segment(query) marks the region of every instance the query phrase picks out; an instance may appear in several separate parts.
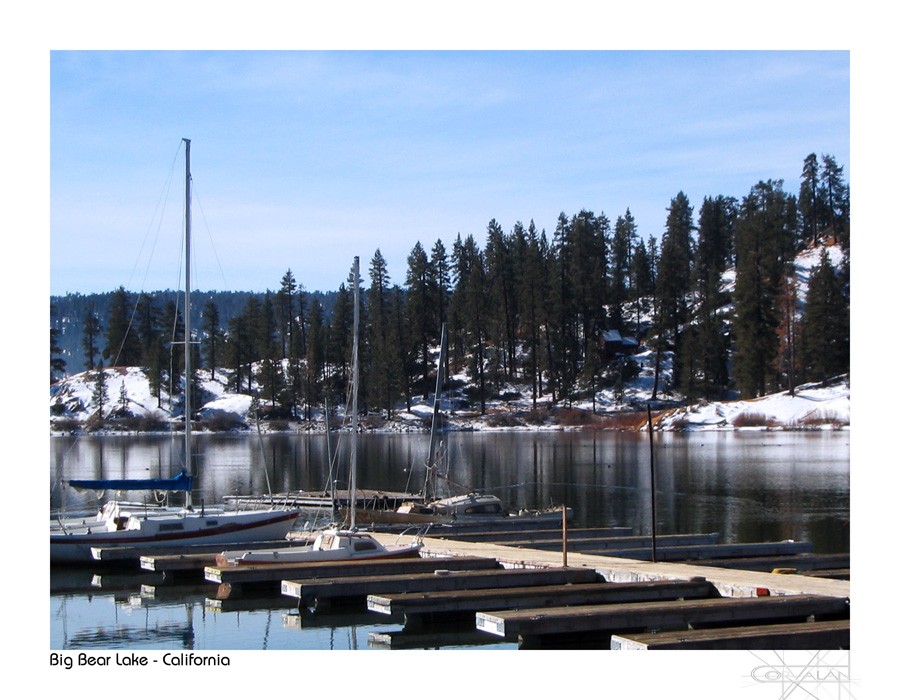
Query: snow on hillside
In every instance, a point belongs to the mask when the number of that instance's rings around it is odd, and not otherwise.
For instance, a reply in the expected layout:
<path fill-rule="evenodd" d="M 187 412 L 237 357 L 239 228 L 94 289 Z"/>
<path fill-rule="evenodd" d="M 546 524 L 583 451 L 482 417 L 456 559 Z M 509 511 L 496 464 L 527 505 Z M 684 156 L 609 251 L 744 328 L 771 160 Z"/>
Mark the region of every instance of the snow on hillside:
<path fill-rule="evenodd" d="M 657 383 L 654 353 L 650 350 L 632 356 L 639 368 L 638 376 L 627 383 L 618 394 L 611 388 L 603 388 L 566 406 L 565 410 L 582 412 L 582 419 L 568 424 L 598 426 L 593 414 L 608 415 L 645 411 L 656 389 L 654 426 L 661 430 L 810 429 L 832 429 L 850 427 L 849 378 L 844 376 L 826 384 L 809 384 L 795 388 L 793 395 L 783 392 L 759 399 L 701 403 L 675 408 L 680 397 L 671 393 L 671 355 L 664 354 Z M 538 399 L 536 411 L 529 385 L 505 385 L 487 402 L 484 416 L 476 405 L 468 405 L 459 390 L 443 398 L 441 409 L 450 428 L 469 430 L 530 430 L 559 428 L 562 423 L 555 415 L 548 395 Z M 145 375 L 139 368 L 108 368 L 104 370 L 106 389 L 103 419 L 118 418 L 119 429 L 165 429 L 165 424 L 180 420 L 182 407 L 163 390 L 155 397 Z M 70 430 L 96 419 L 96 372 L 82 372 L 50 386 L 51 430 Z M 215 382 L 205 370 L 198 371 L 202 398 L 197 412 L 209 427 L 216 423 L 216 429 L 256 425 L 251 396 L 226 392 L 227 372 L 217 370 Z M 431 424 L 432 401 L 420 398 L 409 407 L 398 405 L 390 421 L 382 416 L 365 416 L 364 429 L 383 431 L 425 430 Z M 803 302 L 811 270 L 820 263 L 823 249 L 836 268 L 844 261 L 841 247 L 834 245 L 802 251 L 795 260 L 799 299 Z M 263 428 L 302 430 L 324 430 L 322 411 L 316 411 L 310 421 L 261 424 Z M 457 386 L 468 384 L 469 376 L 462 374 L 451 377 Z M 726 290 L 734 284 L 733 270 L 722 280 Z"/>
<path fill-rule="evenodd" d="M 662 409 L 654 403 L 654 429 L 676 431 L 712 430 L 807 429 L 842 429 L 850 426 L 850 387 L 846 376 L 825 384 L 808 384 L 796 388 L 793 395 L 783 392 L 758 399 L 721 402 L 702 402 L 688 406 Z M 508 391 L 488 402 L 486 414 L 482 416 L 476 407 L 461 407 L 458 399 L 447 397 L 442 401 L 442 410 L 450 429 L 475 430 L 523 430 L 560 429 L 562 424 L 550 409 L 547 397 L 541 400 L 538 412 L 533 411 L 531 399 L 524 387 L 507 387 Z M 104 370 L 108 397 L 103 413 L 106 419 L 129 417 L 138 423 L 159 428 L 180 418 L 180 406 L 171 405 L 166 395 L 160 400 L 153 396 L 146 376 L 138 368 L 109 368 Z M 95 372 L 85 372 L 62 381 L 50 388 L 51 429 L 72 430 L 76 424 L 89 423 L 97 409 L 92 397 L 95 392 Z M 568 410 L 582 411 L 584 418 L 580 425 L 597 427 L 593 411 L 604 415 L 638 411 L 650 401 L 653 388 L 653 372 L 650 353 L 637 356 L 644 366 L 641 375 L 625 388 L 625 396 L 617 401 L 609 389 L 598 393 L 594 401 L 586 400 L 573 404 Z M 201 385 L 208 400 L 197 410 L 201 420 L 231 427 L 249 427 L 255 424 L 250 395 L 226 393 L 220 375 L 215 382 L 201 374 Z M 407 411 L 404 405 L 389 421 L 382 417 L 367 416 L 363 422 L 365 429 L 382 432 L 424 430 L 430 425 L 433 408 L 431 400 L 425 401 L 420 399 Z M 280 423 L 277 429 L 304 430 L 324 430 L 324 420 L 319 412 L 310 422 Z M 664 401 L 668 398 L 661 384 L 659 398 Z"/>
<path fill-rule="evenodd" d="M 757 399 L 726 402 L 704 402 L 667 411 L 654 425 L 654 429 L 671 430 L 754 430 L 775 428 L 798 429 L 838 429 L 850 427 L 850 391 L 849 382 L 846 375 L 831 382 L 806 384 L 795 388 L 793 395 L 786 391 Z"/>

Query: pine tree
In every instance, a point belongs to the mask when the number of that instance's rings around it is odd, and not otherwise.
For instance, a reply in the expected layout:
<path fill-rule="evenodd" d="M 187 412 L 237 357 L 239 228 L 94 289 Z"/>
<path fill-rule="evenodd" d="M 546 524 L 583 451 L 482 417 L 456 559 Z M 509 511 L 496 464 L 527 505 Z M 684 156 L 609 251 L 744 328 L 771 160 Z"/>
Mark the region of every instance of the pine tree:
<path fill-rule="evenodd" d="M 282 391 L 282 403 L 292 415 L 296 413 L 303 390 L 304 380 L 300 365 L 300 358 L 306 354 L 307 337 L 306 306 L 306 296 L 302 285 L 298 283 L 289 268 L 281 279 L 279 290 L 276 294 L 276 313 L 281 351 L 281 358 L 285 360 L 283 364 Z M 307 393 L 311 390 L 307 383 Z"/>
<path fill-rule="evenodd" d="M 218 305 L 211 299 L 206 302 L 201 315 L 201 353 L 206 367 L 210 370 L 211 380 L 215 381 L 216 370 L 221 360 L 221 349 L 224 342 L 224 335 L 222 330 Z"/>
<path fill-rule="evenodd" d="M 97 369 L 94 374 L 94 384 L 92 392 L 92 402 L 95 407 L 95 415 L 99 424 L 103 424 L 104 408 L 107 405 L 109 400 L 106 376 L 102 360 L 100 360 Z"/>
<path fill-rule="evenodd" d="M 783 283 L 791 268 L 793 252 L 796 248 L 796 199 L 783 193 L 782 181 L 759 182 L 742 201 L 735 231 L 736 277 L 734 300 L 734 325 L 735 339 L 734 378 L 744 398 L 756 397 L 780 387 L 780 373 L 776 366 L 779 344 L 777 330 L 781 324 L 778 300 Z"/>
<path fill-rule="evenodd" d="M 610 279 L 609 283 L 610 327 L 622 330 L 624 322 L 624 307 L 629 299 L 632 283 L 632 253 L 637 237 L 637 229 L 635 221 L 630 209 L 626 209 L 625 215 L 617 218 L 613 234 L 610 255 Z"/>
<path fill-rule="evenodd" d="M 650 313 L 652 309 L 652 300 L 655 293 L 653 271 L 647 245 L 643 239 L 639 239 L 633 251 L 630 275 L 632 282 L 630 297 L 634 310 L 636 337 L 640 340 L 643 334 L 642 323 L 642 318 Z"/>
<path fill-rule="evenodd" d="M 330 363 L 334 368 L 331 385 L 333 392 L 329 397 L 331 404 L 343 403 L 343 398 L 347 396 L 349 387 L 347 380 L 349 376 L 352 359 L 353 311 L 353 296 L 343 282 L 339 287 L 335 299 L 328 331 L 327 346 L 327 355 Z"/>
<path fill-rule="evenodd" d="M 778 302 L 779 308 L 780 324 L 777 333 L 779 340 L 779 347 L 776 362 L 777 371 L 782 375 L 782 385 L 787 386 L 789 394 L 793 396 L 795 387 L 797 383 L 799 344 L 798 338 L 800 334 L 798 330 L 799 312 L 798 285 L 795 275 L 791 272 L 787 276 L 780 292 Z"/>
<path fill-rule="evenodd" d="M 231 371 L 229 379 L 229 389 L 237 393 L 253 394 L 253 378 L 252 363 L 256 357 L 254 344 L 253 319 L 259 307 L 259 303 L 256 297 L 251 296 L 247 300 L 243 311 L 230 319 L 226 336 L 225 355 L 225 364 Z"/>
<path fill-rule="evenodd" d="M 307 384 L 308 388 L 306 404 L 307 408 L 306 419 L 311 419 L 311 407 L 321 405 L 324 399 L 324 381 L 326 369 L 325 355 L 326 345 L 326 329 L 324 321 L 324 313 L 321 305 L 317 299 L 313 298 L 310 303 L 308 315 L 307 351 L 306 358 Z"/>
<path fill-rule="evenodd" d="M 485 307 L 486 279 L 484 258 L 473 236 L 469 235 L 463 242 L 459 237 L 453 251 L 452 264 L 455 280 L 455 291 L 453 299 L 455 310 L 454 317 L 460 325 L 458 331 L 461 344 L 461 358 L 468 358 L 470 375 L 476 383 L 481 413 L 485 414 L 488 391 L 486 342 L 487 336 L 487 311 Z"/>
<path fill-rule="evenodd" d="M 161 394 L 168 366 L 164 359 L 168 356 L 165 352 L 159 309 L 155 305 L 153 297 L 148 294 L 142 294 L 139 298 L 136 311 L 135 324 L 142 348 L 141 363 L 147 375 L 151 391 L 157 399 L 157 405 L 161 405 Z"/>
<path fill-rule="evenodd" d="M 278 345 L 275 306 L 270 293 L 266 293 L 254 325 L 255 345 L 257 349 L 256 358 L 259 364 L 258 381 L 258 395 L 264 400 L 268 401 L 273 410 L 279 402 L 284 384 L 284 376 L 281 369 L 280 356 Z"/>
<path fill-rule="evenodd" d="M 110 303 L 106 327 L 106 343 L 102 355 L 104 359 L 109 360 L 109 366 L 136 366 L 140 365 L 141 351 L 138 335 L 131 331 L 132 311 L 130 294 L 121 286 L 113 293 Z"/>
<path fill-rule="evenodd" d="M 558 217 L 547 259 L 548 267 L 548 321 L 545 333 L 548 352 L 548 380 L 553 402 L 570 399 L 577 371 L 579 329 L 576 313 L 571 268 L 570 222 L 564 212 Z"/>
<path fill-rule="evenodd" d="M 844 286 L 837 271 L 832 264 L 827 251 L 823 249 L 819 265 L 812 269 L 809 281 L 805 309 L 802 319 L 802 362 L 806 380 L 821 381 L 849 372 L 850 346 L 850 322 L 849 299 L 844 292 Z"/>
<path fill-rule="evenodd" d="M 821 222 L 823 218 L 822 203 L 820 199 L 819 163 L 815 153 L 811 153 L 804 159 L 798 201 L 798 208 L 801 224 L 801 233 L 803 240 L 817 246 L 820 242 Z"/>
<path fill-rule="evenodd" d="M 433 280 L 433 289 L 435 296 L 434 313 L 435 311 L 434 328 L 440 329 L 449 320 L 450 302 L 452 294 L 451 281 L 452 272 L 448 255 L 442 242 L 439 238 L 431 249 L 431 269 Z M 444 362 L 444 376 L 449 378 L 449 353 L 445 353 Z"/>
<path fill-rule="evenodd" d="M 160 325 L 165 343 L 168 347 L 168 361 L 163 361 L 163 365 L 169 367 L 166 376 L 168 381 L 170 397 L 183 396 L 183 388 L 182 384 L 184 365 L 184 356 L 185 328 L 181 312 L 174 299 L 170 299 L 164 304 L 160 318 Z"/>
<path fill-rule="evenodd" d="M 686 348 L 682 347 L 682 331 L 688 319 L 688 307 L 691 288 L 691 273 L 693 254 L 691 237 L 693 229 L 692 208 L 684 192 L 679 192 L 671 201 L 665 229 L 661 244 L 657 282 L 658 318 L 659 351 L 665 346 L 670 346 L 674 353 L 673 372 L 673 384 L 678 385 L 681 368 L 686 361 L 692 363 L 692 359 L 686 360 L 682 355 Z"/>
<path fill-rule="evenodd" d="M 95 369 L 97 359 L 101 353 L 98 344 L 103 331 L 100 319 L 96 312 L 94 303 L 92 300 L 84 317 L 82 329 L 82 347 L 84 352 L 85 362 L 85 369 L 90 370 Z"/>
<path fill-rule="evenodd" d="M 59 345 L 59 330 L 55 326 L 51 324 L 49 333 L 50 349 L 50 384 L 53 384 L 58 379 L 57 375 L 64 374 L 66 367 L 66 361 L 59 355 L 62 351 Z M 51 318 L 56 317 L 56 308 L 52 303 L 50 308 Z"/>
<path fill-rule="evenodd" d="M 298 284 L 292 272 L 289 268 L 282 277 L 279 289 L 276 296 L 278 322 L 279 326 L 279 336 L 281 344 L 281 357 L 286 358 L 290 357 L 293 349 L 297 343 L 297 318 L 296 305 L 298 289 Z"/>
<path fill-rule="evenodd" d="M 389 332 L 390 342 L 395 347 L 395 363 L 399 369 L 395 382 L 406 403 L 407 411 L 411 410 L 412 406 L 414 375 L 416 370 L 412 355 L 401 350 L 409 347 L 408 328 L 405 320 L 407 315 L 405 304 L 406 297 L 402 290 L 395 284 L 391 290 L 389 297 L 389 305 L 392 310 L 389 315 L 393 333 Z"/>
<path fill-rule="evenodd" d="M 518 293 L 522 315 L 522 335 L 527 369 L 526 378 L 530 378 L 532 386 L 532 408 L 537 409 L 537 399 L 543 395 L 542 369 L 544 365 L 542 347 L 542 329 L 546 323 L 546 306 L 547 284 L 546 262 L 547 246 L 546 236 L 542 233 L 539 238 L 533 219 L 525 234 L 524 249 L 522 254 L 521 271 L 518 276 L 519 284 Z"/>
<path fill-rule="evenodd" d="M 406 289 L 406 309 L 409 340 L 411 344 L 409 350 L 418 368 L 416 373 L 419 377 L 417 393 L 421 392 L 425 401 L 429 393 L 427 380 L 430 365 L 429 348 L 434 339 L 433 320 L 430 303 L 433 297 L 432 288 L 432 276 L 427 254 L 418 240 L 407 258 Z"/>
<path fill-rule="evenodd" d="M 495 367 L 494 382 L 498 384 L 502 380 L 509 381 L 516 377 L 516 330 L 518 326 L 518 310 L 517 306 L 515 268 L 510 241 L 496 220 L 492 219 L 488 224 L 484 258 L 487 290 L 489 334 L 493 345 L 497 351 L 493 363 Z"/>
<path fill-rule="evenodd" d="M 683 340 L 679 389 L 688 402 L 698 397 L 713 399 L 724 399 L 729 381 L 727 368 L 729 347 L 726 320 L 721 310 L 725 306 L 726 298 L 721 289 L 723 275 L 732 257 L 732 245 L 736 213 L 734 199 L 721 196 L 704 198 L 699 217 L 696 251 L 692 276 L 694 302 L 691 309 L 691 320 Z"/>
<path fill-rule="evenodd" d="M 596 216 L 590 211 L 582 210 L 571 221 L 568 252 L 570 258 L 567 265 L 571 276 L 571 285 L 581 342 L 571 370 L 577 375 L 578 365 L 599 342 L 601 330 L 606 327 L 606 317 L 605 306 L 608 300 L 606 285 L 608 266 L 607 244 L 610 233 L 610 222 L 604 214 Z"/>
<path fill-rule="evenodd" d="M 367 301 L 369 325 L 368 333 L 371 347 L 371 370 L 369 376 L 369 383 L 373 408 L 386 409 L 388 418 L 392 417 L 393 405 L 397 397 L 398 378 L 402 373 L 399 350 L 397 343 L 396 324 L 392 317 L 395 307 L 391 299 L 392 293 L 387 263 L 378 248 L 371 262 L 369 270 L 370 285 L 366 295 Z"/>
<path fill-rule="evenodd" d="M 834 236 L 836 241 L 840 243 L 845 250 L 849 250 L 850 226 L 849 218 L 850 212 L 849 188 L 845 183 L 843 177 L 843 167 L 838 165 L 834 157 L 830 155 L 823 155 L 823 162 L 821 184 L 821 197 L 823 201 L 824 216 L 826 220 L 825 225 L 826 232 Z"/>

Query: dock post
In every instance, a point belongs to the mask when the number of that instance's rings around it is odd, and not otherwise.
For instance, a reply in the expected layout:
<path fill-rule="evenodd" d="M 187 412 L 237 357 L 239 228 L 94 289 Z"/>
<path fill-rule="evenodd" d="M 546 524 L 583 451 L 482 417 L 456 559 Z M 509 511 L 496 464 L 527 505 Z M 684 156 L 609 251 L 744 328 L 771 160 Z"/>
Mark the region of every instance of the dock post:
<path fill-rule="evenodd" d="M 567 509 L 564 502 L 562 505 L 562 541 L 563 563 L 563 567 L 567 567 Z"/>
<path fill-rule="evenodd" d="M 651 496 L 651 561 L 655 564 L 657 560 L 656 541 L 656 516 L 655 483 L 655 471 L 653 441 L 652 415 L 649 403 L 647 404 L 648 424 L 648 429 L 650 444 L 650 476 L 651 486 L 650 484 Z"/>

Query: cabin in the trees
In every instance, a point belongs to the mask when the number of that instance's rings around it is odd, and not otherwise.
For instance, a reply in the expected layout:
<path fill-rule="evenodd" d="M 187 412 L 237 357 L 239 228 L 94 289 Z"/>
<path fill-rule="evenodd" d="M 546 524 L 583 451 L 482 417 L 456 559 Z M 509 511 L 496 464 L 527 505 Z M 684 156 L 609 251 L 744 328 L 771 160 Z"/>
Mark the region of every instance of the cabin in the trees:
<path fill-rule="evenodd" d="M 609 362 L 617 357 L 634 355 L 638 351 L 639 347 L 638 341 L 634 338 L 629 336 L 622 336 L 619 330 L 615 329 L 603 331 L 600 342 L 601 355 L 604 361 Z"/>

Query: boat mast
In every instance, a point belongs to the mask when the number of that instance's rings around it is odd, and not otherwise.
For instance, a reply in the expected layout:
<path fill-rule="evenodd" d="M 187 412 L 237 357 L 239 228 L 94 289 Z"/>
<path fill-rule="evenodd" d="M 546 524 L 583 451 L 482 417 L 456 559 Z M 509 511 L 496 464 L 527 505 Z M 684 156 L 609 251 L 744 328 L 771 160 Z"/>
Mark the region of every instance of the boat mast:
<path fill-rule="evenodd" d="M 185 383 L 184 418 L 185 424 L 184 445 L 186 468 L 188 475 L 192 475 L 192 458 L 191 425 L 192 408 L 191 395 L 191 379 L 192 375 L 190 343 L 191 337 L 191 225 L 191 185 L 190 152 L 191 140 L 183 139 L 185 147 L 185 313 L 184 361 Z M 186 494 L 186 506 L 188 510 L 192 509 L 192 495 L 189 489 Z"/>
<path fill-rule="evenodd" d="M 350 510 L 351 516 L 350 527 L 353 531 L 356 526 L 356 481 L 357 457 L 358 407 L 359 361 L 359 305 L 360 301 L 359 284 L 359 256 L 354 258 L 353 270 L 354 288 L 354 328 L 352 358 L 352 375 L 351 384 L 352 388 L 351 415 L 351 463 L 349 485 Z"/>
<path fill-rule="evenodd" d="M 428 495 L 428 484 L 431 480 L 435 498 L 437 495 L 435 464 L 436 438 L 439 429 L 441 393 L 444 380 L 444 361 L 447 343 L 447 324 L 443 323 L 442 328 L 435 389 L 432 421 L 426 467 L 426 476 L 423 494 L 427 501 Z"/>

